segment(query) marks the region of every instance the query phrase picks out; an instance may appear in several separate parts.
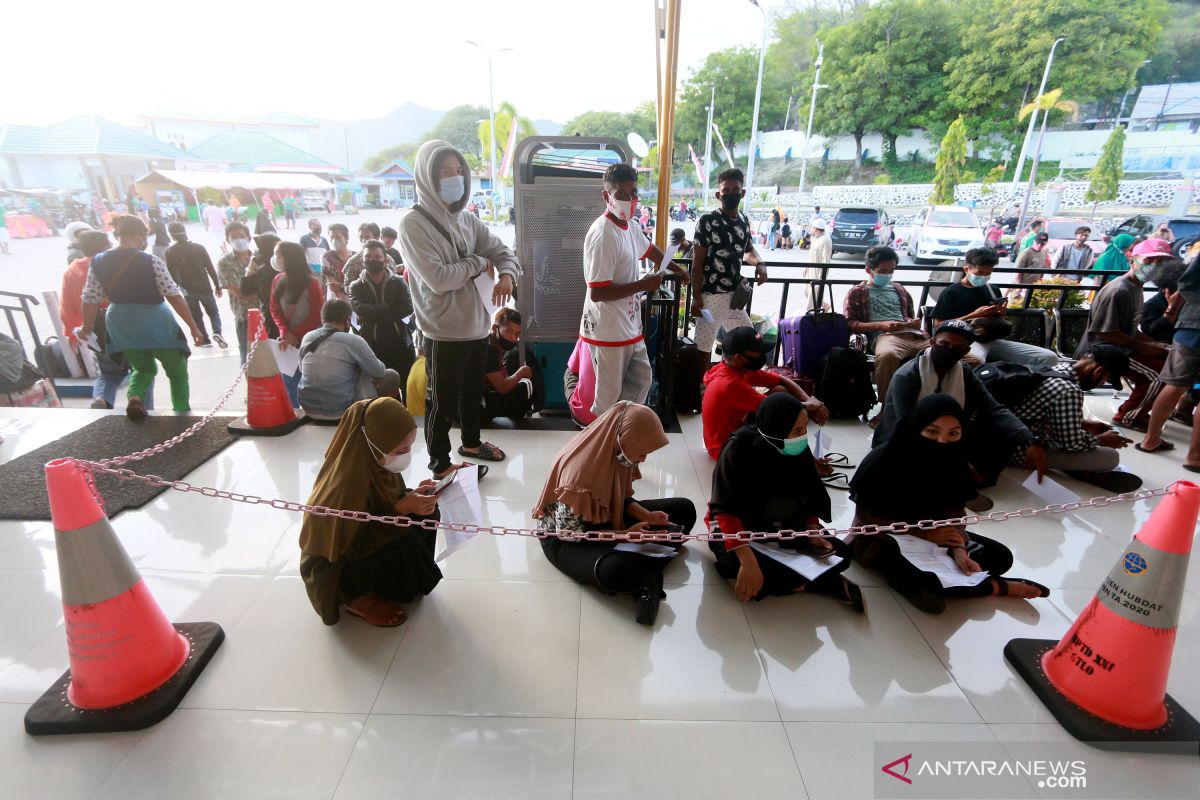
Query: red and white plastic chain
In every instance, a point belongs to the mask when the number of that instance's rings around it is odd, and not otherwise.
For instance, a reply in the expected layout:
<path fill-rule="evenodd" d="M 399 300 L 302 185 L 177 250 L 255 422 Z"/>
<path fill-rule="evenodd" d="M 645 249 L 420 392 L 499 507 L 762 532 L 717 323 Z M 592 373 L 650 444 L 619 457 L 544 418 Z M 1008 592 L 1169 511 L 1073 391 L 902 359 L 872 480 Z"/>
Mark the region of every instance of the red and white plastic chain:
<path fill-rule="evenodd" d="M 488 527 L 393 515 L 374 515 L 367 512 L 337 509 L 278 499 L 270 499 L 207 487 L 198 487 L 184 481 L 170 481 L 155 475 L 140 475 L 129 470 L 111 467 L 103 463 L 72 459 L 85 473 L 91 470 L 182 492 L 255 505 L 267 505 L 275 509 L 346 519 L 358 522 L 372 521 L 392 525 L 418 527 L 426 530 L 525 536 L 539 539 L 553 537 L 565 540 L 663 542 L 708 541 L 783 541 L 801 538 L 821 538 L 845 535 L 872 535 L 909 532 L 915 530 L 928 531 L 943 527 L 972 525 L 983 522 L 1001 522 L 1011 519 L 1069 512 L 1088 507 L 1105 507 L 1114 503 L 1140 500 L 1169 494 L 1173 490 L 1169 487 L 1149 489 L 1069 503 L 936 520 L 923 520 L 917 523 L 898 522 L 887 525 L 870 524 L 843 529 L 825 528 L 810 530 L 787 529 L 771 532 L 744 531 L 736 533 L 713 531 L 695 534 L 684 534 L 665 531 L 580 531 L 568 530 L 548 531 L 537 528 Z"/>

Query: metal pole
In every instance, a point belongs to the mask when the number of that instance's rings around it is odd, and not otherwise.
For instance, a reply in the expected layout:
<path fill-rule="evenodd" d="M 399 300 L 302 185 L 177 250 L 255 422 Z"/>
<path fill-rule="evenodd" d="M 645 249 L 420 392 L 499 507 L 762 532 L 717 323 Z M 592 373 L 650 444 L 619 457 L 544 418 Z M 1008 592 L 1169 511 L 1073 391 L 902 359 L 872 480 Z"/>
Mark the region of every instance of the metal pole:
<path fill-rule="evenodd" d="M 1029 180 L 1026 188 L 1023 202 L 1016 229 L 1019 237 L 1023 225 L 1036 179 L 1036 172 L 1040 159 L 1040 154 L 1046 130 L 1048 119 L 1048 109 L 1043 116 L 1040 130 L 1034 152 Z"/>
<path fill-rule="evenodd" d="M 708 107 L 708 121 L 706 132 L 704 164 L 705 170 L 705 182 L 701 209 L 708 208 L 708 203 L 712 198 L 710 191 L 710 185 L 712 178 L 712 162 L 711 158 L 712 144 L 712 128 L 715 100 L 715 86 L 710 88 L 710 103 Z"/>
<path fill-rule="evenodd" d="M 754 184 L 755 160 L 758 131 L 758 120 L 759 116 L 764 64 L 767 29 L 767 22 L 765 11 L 759 4 L 758 0 L 749 0 L 760 12 L 762 16 L 762 32 L 758 72 L 752 122 L 752 129 L 749 146 L 749 156 L 746 180 L 746 204 L 748 209 L 751 201 L 750 193 Z"/>
<path fill-rule="evenodd" d="M 1038 113 L 1036 108 L 1031 115 L 1012 181 L 1012 187 L 1016 187 L 1020 181 L 1029 143 L 1032 137 Z M 1060 37 L 1055 40 L 1049 53 L 1039 89 L 1035 98 L 1035 102 L 1044 94 L 1056 47 L 1067 37 Z"/>
<path fill-rule="evenodd" d="M 809 148 L 815 113 L 815 107 L 820 78 L 820 74 L 823 62 L 823 45 L 818 39 L 818 54 L 815 64 L 815 72 L 811 95 L 810 107 L 805 138 L 803 146 L 800 182 L 798 194 L 802 194 L 805 187 L 806 172 Z"/>
<path fill-rule="evenodd" d="M 466 43 L 473 45 L 483 51 L 488 58 L 489 80 L 489 128 L 490 150 L 490 189 L 489 196 L 493 217 L 497 215 L 496 204 L 494 198 L 497 192 L 496 169 L 496 137 L 493 68 L 493 54 L 512 48 L 502 48 L 496 51 L 489 50 L 476 42 L 467 40 Z"/>
<path fill-rule="evenodd" d="M 671 165 L 674 136 L 674 111 L 676 88 L 681 0 L 667 0 L 666 29 L 667 52 L 665 78 L 663 89 L 663 107 L 661 113 L 662 135 L 659 141 L 659 180 L 658 185 L 655 242 L 659 248 L 665 250 L 669 216 L 666 212 L 670 202 Z"/>

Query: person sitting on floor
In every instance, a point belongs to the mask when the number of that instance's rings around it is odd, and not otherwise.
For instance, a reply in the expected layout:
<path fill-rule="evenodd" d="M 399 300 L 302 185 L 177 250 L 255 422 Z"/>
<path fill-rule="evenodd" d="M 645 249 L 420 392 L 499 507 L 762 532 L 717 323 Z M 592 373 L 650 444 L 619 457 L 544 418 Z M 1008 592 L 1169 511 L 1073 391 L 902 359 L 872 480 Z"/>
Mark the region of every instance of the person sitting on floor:
<path fill-rule="evenodd" d="M 866 251 L 864 267 L 870 279 L 848 290 L 843 310 L 849 332 L 866 335 L 868 352 L 875 353 L 874 372 L 878 397 L 885 401 L 892 377 L 901 364 L 929 347 L 929 340 L 914 309 L 913 300 L 907 289 L 892 279 L 900 258 L 892 247 L 875 245 Z M 877 427 L 882 417 L 882 409 L 868 421 L 871 427 Z"/>
<path fill-rule="evenodd" d="M 851 498 L 856 504 L 853 526 L 952 519 L 965 516 L 964 504 L 976 494 L 966 440 L 966 413 L 955 399 L 945 394 L 933 394 L 921 400 L 898 424 L 893 434 L 864 458 L 851 483 Z M 1012 552 L 1001 543 L 967 531 L 961 526 L 948 526 L 926 531 L 916 529 L 904 534 L 849 535 L 847 539 L 855 558 L 866 568 L 878 570 L 892 588 L 921 610 L 935 615 L 944 611 L 946 598 L 1004 595 L 1022 598 L 1047 597 L 1050 590 L 1031 581 L 1001 577 L 1013 566 Z M 922 539 L 946 550 L 960 572 L 967 577 L 985 570 L 989 577 L 974 585 L 946 587 L 935 573 L 916 565 L 904 555 L 907 544 L 919 545 L 913 539 Z"/>
<path fill-rule="evenodd" d="M 1040 441 L 1012 412 L 992 397 L 969 366 L 962 361 L 975 337 L 973 326 L 961 320 L 949 320 L 940 324 L 936 330 L 930 347 L 898 370 L 893 378 L 885 404 L 883 418 L 873 437 L 873 447 L 879 447 L 891 439 L 902 419 L 910 414 L 922 399 L 935 394 L 945 394 L 956 400 L 966 411 L 964 418 L 971 421 L 967 436 L 968 459 L 976 472 L 979 488 L 994 485 L 1014 448 L 1023 447 L 1025 451 L 1025 467 L 1038 470 L 1039 482 L 1047 467 L 1045 451 Z M 978 511 L 992 507 L 992 500 L 981 495 L 969 501 L 968 507 Z"/>
<path fill-rule="evenodd" d="M 351 307 L 345 300 L 330 300 L 321 307 L 322 326 L 306 334 L 300 344 L 301 372 L 298 393 L 301 406 L 309 416 L 319 420 L 339 420 L 348 407 L 357 401 L 382 396 L 395 397 L 401 385 L 401 376 L 377 358 L 364 338 L 350 332 Z"/>
<path fill-rule="evenodd" d="M 990 247 L 972 248 L 966 253 L 962 279 L 942 292 L 932 313 L 934 327 L 947 320 L 956 319 L 970 322 L 983 317 L 1004 317 L 1007 304 L 996 289 L 988 285 L 998 260 L 996 253 Z M 999 339 L 986 344 L 984 360 L 988 362 L 1000 361 L 1025 365 L 1034 368 L 1050 369 L 1059 362 L 1057 354 L 1045 348 L 1007 339 Z M 967 358 L 968 363 L 980 361 L 981 355 Z"/>
<path fill-rule="evenodd" d="M 581 427 L 589 426 L 597 417 L 591 410 L 595 395 L 595 378 L 588 345 L 583 339 L 578 339 L 575 347 L 568 361 L 567 368 L 564 372 L 564 391 L 572 419 Z"/>
<path fill-rule="evenodd" d="M 672 559 L 618 550 L 616 541 L 567 541 L 552 535 L 556 532 L 580 532 L 597 530 L 637 532 L 668 529 L 685 534 L 690 533 L 698 516 L 691 500 L 679 497 L 638 501 L 633 499 L 633 483 L 642 476 L 638 467 L 648 456 L 669 443 L 658 417 L 647 407 L 627 401 L 619 401 L 559 451 L 532 514 L 546 534 L 541 543 L 545 556 L 557 569 L 582 584 L 589 585 L 606 594 L 629 594 L 636 598 L 636 621 L 647 626 L 655 622 L 660 600 L 664 598 L 662 574 Z M 677 551 L 684 546 L 680 543 L 671 545 Z"/>
<path fill-rule="evenodd" d="M 1152 406 L 1162 386 L 1159 375 L 1171 345 L 1153 339 L 1137 329 L 1144 302 L 1145 283 L 1156 280 L 1160 261 L 1170 257 L 1170 244 L 1160 239 L 1149 239 L 1134 246 L 1132 266 L 1127 273 L 1109 282 L 1096 295 L 1088 314 L 1087 327 L 1075 352 L 1076 357 L 1083 357 L 1098 344 L 1107 343 L 1121 347 L 1130 358 L 1127 371 L 1122 375 L 1132 386 L 1129 398 L 1121 404 L 1112 419 L 1114 424 L 1136 431 L 1146 432 Z"/>
<path fill-rule="evenodd" d="M 709 370 L 703 378 L 706 388 L 702 403 L 703 433 L 705 448 L 715 461 L 734 432 L 746 422 L 747 415 L 757 409 L 766 396 L 756 391 L 756 387 L 766 388 L 770 392 L 785 392 L 799 400 L 817 424 L 824 424 L 829 418 L 828 410 L 820 400 L 810 396 L 795 382 L 778 374 L 764 370 L 770 346 L 765 343 L 761 334 L 751 327 L 738 327 L 724 333 L 722 341 L 722 361 Z"/>
<path fill-rule="evenodd" d="M 1036 372 L 1024 367 L 999 363 L 980 367 L 975 371 L 995 399 L 1005 405 L 1045 443 L 1048 468 L 1060 470 L 1078 480 L 1118 493 L 1134 491 L 1142 486 L 1142 480 L 1132 473 L 1115 471 L 1120 463 L 1120 450 L 1132 442 L 1105 423 L 1084 419 L 1084 392 L 1093 390 L 1109 380 L 1119 386 L 1119 376 L 1126 367 L 1128 358 L 1118 347 L 1098 344 L 1088 355 L 1075 362 L 1062 363 L 1050 371 Z M 1012 453 L 1010 464 L 1020 466 L 1025 461 L 1025 448 L 1017 448 Z"/>
<path fill-rule="evenodd" d="M 499 417 L 523 419 L 544 407 L 545 390 L 540 371 L 532 361 L 524 366 L 520 364 L 519 340 L 522 328 L 522 316 L 513 308 L 501 307 L 494 313 L 492 330 L 488 338 L 488 354 L 486 365 L 482 419 L 489 420 Z"/>
<path fill-rule="evenodd" d="M 443 576 L 434 560 L 437 532 L 412 526 L 402 526 L 305 513 L 300 536 L 300 573 L 313 607 L 327 626 L 339 622 L 341 608 L 377 627 L 396 627 L 408 618 L 401 606 L 431 592 Z M 356 402 L 344 413 L 328 448 L 308 503 L 338 509 L 422 519 L 438 519 L 437 497 L 431 493 L 433 481 L 422 481 L 416 489 L 408 489 L 400 473 L 408 465 L 417 431 L 414 419 L 399 401 L 391 397 Z"/>
<path fill-rule="evenodd" d="M 756 411 L 756 420 L 735 432 L 720 454 L 713 476 L 712 495 L 706 519 L 711 531 L 732 534 L 744 531 L 819 530 L 821 520 L 831 520 L 831 504 L 807 441 L 808 415 L 801 401 L 788 394 L 774 394 L 764 399 Z M 863 612 L 862 594 L 859 588 L 841 575 L 850 562 L 850 550 L 837 538 L 812 537 L 780 542 L 780 547 L 820 558 L 835 554 L 843 559 L 812 581 L 741 540 L 709 541 L 720 577 L 735 580 L 735 592 L 742 602 L 803 592 L 826 594 Z"/>

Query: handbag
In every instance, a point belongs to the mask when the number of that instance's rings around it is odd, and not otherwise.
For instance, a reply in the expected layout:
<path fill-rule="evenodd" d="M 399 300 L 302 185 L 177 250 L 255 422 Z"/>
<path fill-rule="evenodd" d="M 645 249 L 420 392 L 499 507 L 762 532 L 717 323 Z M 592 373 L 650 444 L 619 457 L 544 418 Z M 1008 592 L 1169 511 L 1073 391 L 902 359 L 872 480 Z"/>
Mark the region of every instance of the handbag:
<path fill-rule="evenodd" d="M 753 283 L 745 277 L 741 277 L 733 290 L 730 302 L 730 310 L 749 310 L 752 302 L 753 292 Z"/>

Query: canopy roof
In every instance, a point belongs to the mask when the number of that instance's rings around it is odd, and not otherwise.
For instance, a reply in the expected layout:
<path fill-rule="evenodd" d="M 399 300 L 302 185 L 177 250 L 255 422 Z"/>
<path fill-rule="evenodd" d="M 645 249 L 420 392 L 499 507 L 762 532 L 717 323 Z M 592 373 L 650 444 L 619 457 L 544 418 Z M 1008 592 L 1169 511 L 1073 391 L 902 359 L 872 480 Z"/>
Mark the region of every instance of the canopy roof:
<path fill-rule="evenodd" d="M 137 183 L 159 180 L 163 182 L 175 183 L 190 189 L 210 188 L 224 190 L 233 188 L 252 189 L 290 189 L 297 190 L 312 189 L 324 191 L 335 188 L 332 183 L 314 175 L 297 173 L 236 172 L 183 171 L 175 170 L 154 170 L 138 180 Z"/>

